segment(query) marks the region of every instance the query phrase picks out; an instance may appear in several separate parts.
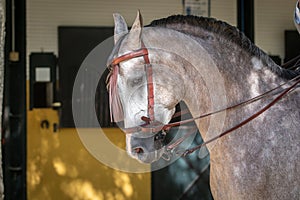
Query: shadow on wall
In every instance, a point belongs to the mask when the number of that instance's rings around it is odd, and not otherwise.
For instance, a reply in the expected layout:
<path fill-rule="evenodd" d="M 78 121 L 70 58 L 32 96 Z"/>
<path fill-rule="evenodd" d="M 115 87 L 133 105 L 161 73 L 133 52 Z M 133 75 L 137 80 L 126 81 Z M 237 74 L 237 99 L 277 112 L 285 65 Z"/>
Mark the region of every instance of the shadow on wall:
<path fill-rule="evenodd" d="M 77 134 L 76 129 L 61 129 L 56 132 L 54 130 L 53 124 L 58 122 L 57 112 L 50 109 L 35 109 L 28 112 L 27 160 L 27 195 L 28 199 L 61 199 L 84 200 L 90 199 L 93 200 L 110 200 L 141 199 L 145 200 L 151 198 L 150 194 L 151 192 L 150 173 L 136 174 L 126 173 L 114 170 L 102 164 L 89 154 L 82 144 Z M 117 146 L 125 147 L 125 139 L 118 129 L 109 129 L 109 137 Z M 49 128 L 46 127 L 42 128 L 39 123 L 46 119 L 49 121 Z"/>

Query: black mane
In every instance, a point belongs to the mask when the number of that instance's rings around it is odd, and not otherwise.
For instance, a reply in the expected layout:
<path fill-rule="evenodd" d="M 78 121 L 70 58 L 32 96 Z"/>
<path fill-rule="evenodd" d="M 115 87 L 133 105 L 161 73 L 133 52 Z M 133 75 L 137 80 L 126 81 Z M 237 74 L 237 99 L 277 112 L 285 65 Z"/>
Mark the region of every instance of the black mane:
<path fill-rule="evenodd" d="M 223 21 L 218 20 L 213 18 L 202 17 L 187 15 L 189 16 L 178 15 L 174 15 L 168 17 L 152 21 L 148 26 L 169 28 L 174 30 L 198 37 L 206 37 L 203 32 L 206 32 L 208 35 L 212 33 L 216 34 L 224 39 L 232 42 L 236 44 L 248 52 L 253 56 L 255 56 L 262 60 L 263 64 L 270 66 L 273 71 L 282 77 L 289 79 L 294 77 L 299 74 L 294 71 L 286 70 L 281 68 L 277 66 L 269 56 L 254 44 L 252 42 L 249 38 L 245 36 L 243 32 L 240 31 L 235 27 Z M 202 29 L 204 31 L 200 31 L 195 27 Z"/>
<path fill-rule="evenodd" d="M 253 44 L 244 34 L 244 33 L 240 31 L 235 27 L 223 21 L 218 20 L 213 18 L 202 17 L 187 15 L 189 16 L 177 15 L 172 16 L 152 21 L 149 26 L 156 26 L 169 28 L 188 34 L 198 37 L 203 37 L 203 33 L 195 31 L 191 28 L 186 27 L 198 27 L 208 32 L 217 34 L 227 40 L 234 42 L 245 50 L 250 51 L 253 55 L 261 57 L 262 53 L 260 49 Z"/>

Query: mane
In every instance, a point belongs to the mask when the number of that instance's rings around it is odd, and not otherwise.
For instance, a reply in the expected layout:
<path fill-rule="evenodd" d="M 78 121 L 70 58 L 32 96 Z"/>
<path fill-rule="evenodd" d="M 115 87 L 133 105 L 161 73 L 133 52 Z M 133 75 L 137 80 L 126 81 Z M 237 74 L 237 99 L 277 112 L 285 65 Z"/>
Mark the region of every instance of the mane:
<path fill-rule="evenodd" d="M 273 60 L 263 51 L 254 44 L 244 33 L 240 31 L 235 27 L 223 21 L 212 18 L 194 16 L 190 15 L 186 16 L 180 15 L 174 15 L 168 17 L 152 21 L 148 26 L 157 27 L 163 27 L 168 28 L 187 34 L 197 37 L 202 38 L 209 38 L 212 33 L 217 35 L 221 38 L 232 42 L 236 44 L 246 51 L 252 56 L 256 56 L 258 58 L 266 65 L 270 67 L 273 72 L 286 79 L 290 79 L 300 74 L 294 71 L 290 70 L 284 69 L 275 64 Z"/>

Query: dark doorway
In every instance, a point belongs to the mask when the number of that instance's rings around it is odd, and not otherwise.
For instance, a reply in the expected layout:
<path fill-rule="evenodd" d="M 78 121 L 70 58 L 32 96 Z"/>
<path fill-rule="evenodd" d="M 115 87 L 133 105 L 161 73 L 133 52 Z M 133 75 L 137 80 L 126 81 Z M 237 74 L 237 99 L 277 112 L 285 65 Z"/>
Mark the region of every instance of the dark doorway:
<path fill-rule="evenodd" d="M 58 27 L 59 47 L 59 58 L 58 62 L 59 68 L 59 100 L 61 101 L 62 105 L 60 117 L 60 127 L 75 127 L 72 112 L 72 93 L 75 79 L 78 71 L 82 63 L 88 54 L 98 45 L 105 40 L 113 35 L 113 27 Z M 90 102 L 94 103 L 96 101 L 95 109 L 102 109 L 99 113 L 99 121 L 102 127 L 110 126 L 108 99 L 108 95 L 106 91 L 105 82 L 106 78 L 104 74 L 99 83 L 99 90 L 97 90 L 97 94 L 91 94 L 90 91 L 84 91 L 79 101 Z M 95 127 L 96 125 L 90 119 L 87 119 L 79 126 L 84 127 Z M 106 47 L 112 49 L 113 43 L 111 46 Z"/>

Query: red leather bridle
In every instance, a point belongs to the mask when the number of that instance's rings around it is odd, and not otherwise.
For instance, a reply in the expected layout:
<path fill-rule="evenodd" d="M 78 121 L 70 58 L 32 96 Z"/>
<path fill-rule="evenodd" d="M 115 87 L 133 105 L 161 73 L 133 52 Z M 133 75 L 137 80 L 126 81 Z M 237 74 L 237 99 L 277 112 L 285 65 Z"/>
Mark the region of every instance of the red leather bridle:
<path fill-rule="evenodd" d="M 142 48 L 117 57 L 113 60 L 111 64 L 113 68 L 119 67 L 119 63 L 135 58 L 139 57 L 143 57 L 145 64 L 144 63 L 147 78 L 148 106 L 148 116 L 142 116 L 141 119 L 146 123 L 136 127 L 122 129 L 126 134 L 130 134 L 136 132 L 140 132 L 155 133 L 162 130 L 167 130 L 173 127 L 178 126 L 206 117 L 225 111 L 246 105 L 264 98 L 267 96 L 275 95 L 271 93 L 275 91 L 287 84 L 290 83 L 291 85 L 284 89 L 282 89 L 275 94 L 279 94 L 275 99 L 261 109 L 256 112 L 252 115 L 231 128 L 225 131 L 213 138 L 193 148 L 185 150 L 183 155 L 187 155 L 204 146 L 230 133 L 246 124 L 260 115 L 271 107 L 281 99 L 293 89 L 300 83 L 300 75 L 289 81 L 261 95 L 255 97 L 246 101 L 240 103 L 220 110 L 205 114 L 200 116 L 185 120 L 165 125 L 155 120 L 154 111 L 154 98 L 153 75 L 153 71 L 152 66 L 149 59 L 149 53 L 147 49 L 142 42 Z M 168 150 L 172 150 L 182 142 L 186 137 L 184 137 L 167 147 Z"/>
<path fill-rule="evenodd" d="M 146 73 L 147 81 L 147 92 L 148 96 L 147 97 L 148 103 L 147 112 L 148 116 L 142 116 L 141 119 L 146 123 L 140 127 L 142 127 L 143 131 L 152 132 L 156 132 L 160 130 L 162 126 L 162 124 L 156 121 L 155 122 L 154 105 L 154 96 L 153 75 L 153 71 L 151 63 L 150 63 L 148 50 L 144 45 L 142 42 L 142 48 L 139 49 L 120 56 L 115 58 L 112 62 L 111 64 L 113 68 L 118 67 L 120 63 L 131 59 L 139 57 L 143 57 L 144 59 L 144 64 Z M 130 131 L 132 134 L 133 130 L 129 131 L 132 129 L 125 129 L 126 134 Z M 156 125 L 160 125 L 159 127 Z"/>

